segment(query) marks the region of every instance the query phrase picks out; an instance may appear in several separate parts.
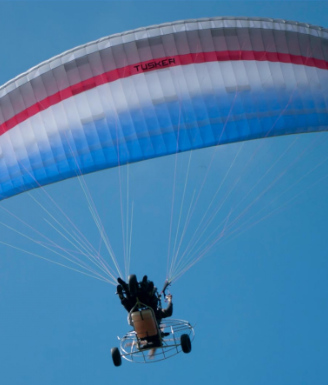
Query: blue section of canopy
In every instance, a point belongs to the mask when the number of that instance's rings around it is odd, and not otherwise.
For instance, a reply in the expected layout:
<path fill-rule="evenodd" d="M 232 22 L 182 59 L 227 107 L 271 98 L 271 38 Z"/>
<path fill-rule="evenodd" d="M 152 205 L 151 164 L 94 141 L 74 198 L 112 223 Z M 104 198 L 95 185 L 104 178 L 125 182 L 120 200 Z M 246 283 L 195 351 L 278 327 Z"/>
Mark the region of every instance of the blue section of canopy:
<path fill-rule="evenodd" d="M 0 161 L 0 172 L 2 176 L 9 173 L 10 179 L 0 185 L 2 199 L 33 188 L 81 174 L 184 151 L 247 140 L 283 135 L 324 131 L 328 129 L 328 117 L 326 96 L 321 90 L 303 92 L 299 89 L 288 92 L 283 89 L 265 93 L 245 91 L 226 93 L 224 98 L 220 95 L 197 95 L 193 97 L 121 112 L 114 118 L 109 116 L 84 124 L 83 129 L 71 130 L 71 135 L 64 134 L 55 136 L 50 149 L 37 151 L 27 151 L 27 157 L 18 164 L 10 167 Z M 47 161 L 52 157 L 57 158 L 56 165 Z"/>

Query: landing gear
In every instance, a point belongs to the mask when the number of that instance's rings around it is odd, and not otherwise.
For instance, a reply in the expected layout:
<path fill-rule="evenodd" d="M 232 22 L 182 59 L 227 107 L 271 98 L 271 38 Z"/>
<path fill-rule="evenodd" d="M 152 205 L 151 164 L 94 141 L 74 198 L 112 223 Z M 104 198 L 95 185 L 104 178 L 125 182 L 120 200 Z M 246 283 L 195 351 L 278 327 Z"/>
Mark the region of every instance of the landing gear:
<path fill-rule="evenodd" d="M 183 352 L 186 353 L 190 353 L 191 351 L 191 342 L 190 338 L 188 334 L 182 334 L 180 338 L 181 347 Z"/>
<path fill-rule="evenodd" d="M 119 349 L 116 347 L 115 347 L 111 349 L 111 353 L 113 362 L 115 367 L 121 366 L 122 363 L 121 356 Z"/>

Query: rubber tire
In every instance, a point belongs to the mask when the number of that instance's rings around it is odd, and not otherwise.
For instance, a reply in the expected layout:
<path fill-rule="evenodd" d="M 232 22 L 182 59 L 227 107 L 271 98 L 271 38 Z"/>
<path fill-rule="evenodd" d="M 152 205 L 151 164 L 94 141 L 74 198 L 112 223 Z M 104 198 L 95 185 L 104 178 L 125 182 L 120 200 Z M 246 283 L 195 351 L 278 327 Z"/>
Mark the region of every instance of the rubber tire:
<path fill-rule="evenodd" d="M 121 355 L 119 349 L 116 347 L 115 347 L 111 349 L 111 353 L 113 362 L 115 367 L 121 366 L 122 362 Z"/>
<path fill-rule="evenodd" d="M 186 353 L 190 353 L 191 351 L 191 342 L 190 338 L 188 334 L 182 334 L 180 338 L 181 347 L 183 352 Z"/>
<path fill-rule="evenodd" d="M 128 279 L 129 289 L 130 295 L 133 296 L 137 295 L 138 289 L 138 283 L 136 275 L 132 274 L 133 275 L 129 275 Z"/>

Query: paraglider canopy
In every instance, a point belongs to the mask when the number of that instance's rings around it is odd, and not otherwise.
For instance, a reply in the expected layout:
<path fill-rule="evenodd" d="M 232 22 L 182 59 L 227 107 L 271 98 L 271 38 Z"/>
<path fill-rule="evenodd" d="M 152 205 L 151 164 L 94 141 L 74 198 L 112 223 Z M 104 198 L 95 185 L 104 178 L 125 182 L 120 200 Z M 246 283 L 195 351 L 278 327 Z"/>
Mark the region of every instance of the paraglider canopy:
<path fill-rule="evenodd" d="M 327 130 L 328 124 L 327 90 L 328 86 L 328 30 L 310 25 L 269 19 L 235 18 L 215 18 L 176 22 L 145 28 L 107 37 L 66 52 L 35 67 L 4 85 L 0 90 L 0 197 L 3 199 L 27 190 L 81 174 L 184 151 L 240 141 L 274 136 Z"/>

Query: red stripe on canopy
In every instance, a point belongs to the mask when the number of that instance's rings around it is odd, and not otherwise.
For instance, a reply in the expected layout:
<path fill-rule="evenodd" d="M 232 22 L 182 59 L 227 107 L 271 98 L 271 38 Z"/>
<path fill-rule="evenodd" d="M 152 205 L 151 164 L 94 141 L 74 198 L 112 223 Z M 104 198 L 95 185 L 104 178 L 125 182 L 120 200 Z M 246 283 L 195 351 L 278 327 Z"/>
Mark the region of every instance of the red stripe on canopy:
<path fill-rule="evenodd" d="M 295 55 L 274 52 L 258 51 L 214 51 L 210 52 L 192 53 L 182 55 L 177 55 L 138 63 L 130 65 L 107 72 L 79 82 L 43 99 L 20 112 L 0 125 L 0 136 L 22 122 L 42 111 L 60 102 L 73 96 L 94 88 L 97 86 L 142 73 L 180 65 L 187 65 L 195 63 L 202 63 L 219 61 L 239 61 L 243 60 L 252 61 L 264 61 L 286 63 L 308 66 L 328 70 L 328 62 L 324 60 Z"/>

